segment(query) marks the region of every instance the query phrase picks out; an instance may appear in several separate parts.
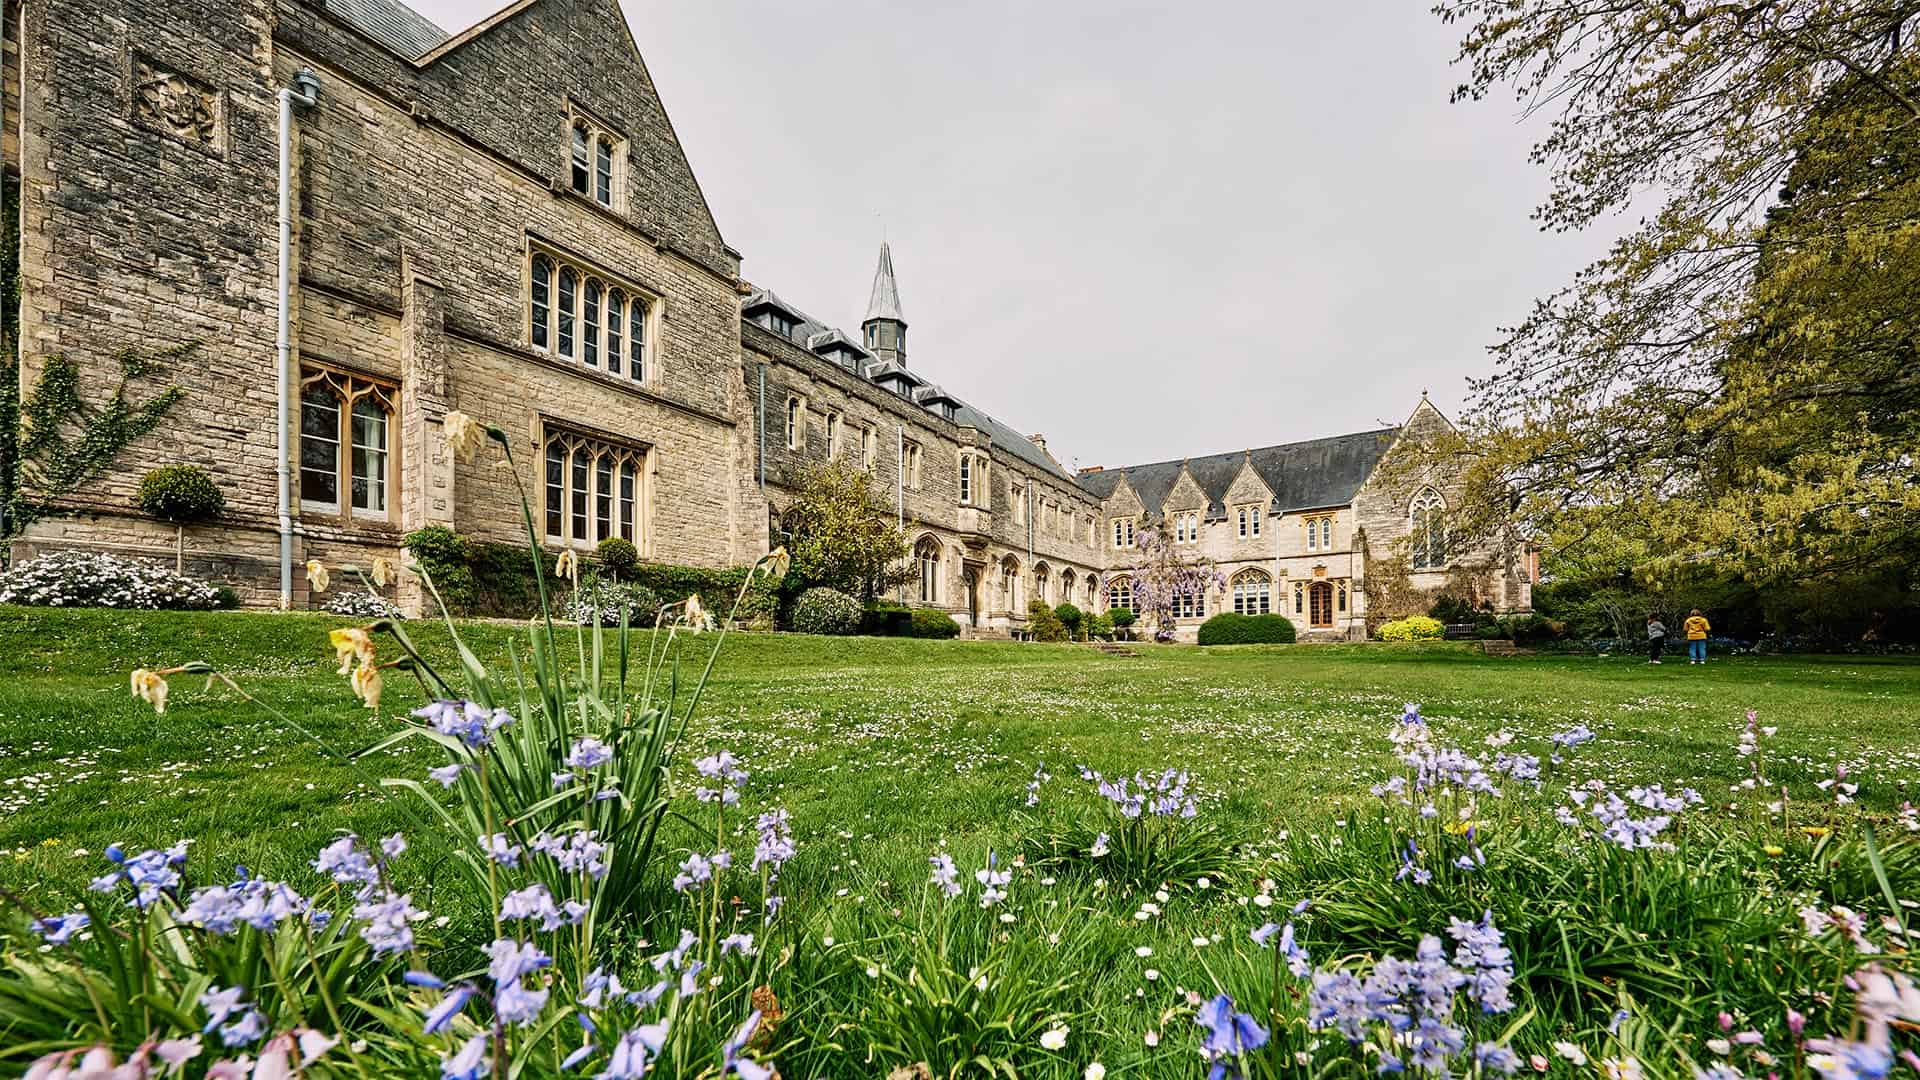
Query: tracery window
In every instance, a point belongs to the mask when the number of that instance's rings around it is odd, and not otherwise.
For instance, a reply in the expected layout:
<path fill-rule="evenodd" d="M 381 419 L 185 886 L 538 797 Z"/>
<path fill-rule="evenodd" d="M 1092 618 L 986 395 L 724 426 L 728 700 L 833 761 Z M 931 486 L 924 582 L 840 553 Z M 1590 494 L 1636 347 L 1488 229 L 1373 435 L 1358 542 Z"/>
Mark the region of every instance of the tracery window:
<path fill-rule="evenodd" d="M 390 488 L 394 478 L 389 436 L 395 392 L 392 387 L 330 370 L 304 369 L 301 382 L 300 493 L 302 511 L 368 521 L 389 521 Z M 348 492 L 343 504 L 341 490 Z"/>
<path fill-rule="evenodd" d="M 923 537 L 916 546 L 915 556 L 919 572 L 919 600 L 924 603 L 939 603 L 940 545 L 933 537 Z"/>
<path fill-rule="evenodd" d="M 1206 614 L 1206 598 L 1204 589 L 1194 589 L 1186 592 L 1176 593 L 1171 599 L 1172 614 L 1177 618 L 1204 618 Z"/>
<path fill-rule="evenodd" d="M 973 498 L 973 457 L 968 454 L 962 454 L 959 459 L 958 466 L 958 499 L 961 505 L 971 505 Z"/>
<path fill-rule="evenodd" d="M 1333 526 L 1335 515 L 1331 514 L 1307 516 L 1304 520 L 1308 551 L 1324 551 L 1331 550 L 1333 545 L 1332 540 Z"/>
<path fill-rule="evenodd" d="M 1134 547 L 1135 541 L 1135 523 L 1132 517 L 1126 518 L 1116 518 L 1112 520 L 1113 547 L 1117 549 Z"/>
<path fill-rule="evenodd" d="M 1263 571 L 1248 568 L 1235 575 L 1231 582 L 1233 609 L 1236 614 L 1251 615 L 1269 614 L 1271 610 L 1271 577 Z"/>
<path fill-rule="evenodd" d="M 1108 585 L 1108 609 L 1123 609 L 1137 614 L 1132 587 L 1131 578 L 1122 576 L 1114 579 Z"/>
<path fill-rule="evenodd" d="M 1444 567 L 1446 560 L 1446 542 L 1444 520 L 1444 502 L 1436 491 L 1430 488 L 1425 488 L 1416 494 L 1410 506 L 1411 562 L 1415 569 L 1432 569 Z"/>
<path fill-rule="evenodd" d="M 552 432 L 544 445 L 544 531 L 548 543 L 587 548 L 609 538 L 621 537 L 638 546 L 641 542 L 641 486 L 645 461 L 645 451 L 566 432 Z"/>
<path fill-rule="evenodd" d="M 534 349 L 552 354 L 637 381 L 645 380 L 646 323 L 651 304 L 635 290 L 612 283 L 597 273 L 570 264 L 545 252 L 534 252 L 528 260 L 528 341 Z"/>
<path fill-rule="evenodd" d="M 1019 611 L 1019 563 L 1009 556 L 1001 565 L 1000 593 L 1005 610 L 1012 612 Z"/>
<path fill-rule="evenodd" d="M 1262 508 L 1256 505 L 1251 505 L 1238 508 L 1238 535 L 1242 538 L 1256 538 L 1261 535 L 1263 515 Z"/>
<path fill-rule="evenodd" d="M 569 183 L 573 191 L 607 207 L 612 207 L 616 165 L 619 158 L 616 147 L 622 140 L 582 118 L 576 118 L 570 127 L 569 150 Z"/>
<path fill-rule="evenodd" d="M 1199 534 L 1199 513 L 1195 511 L 1187 511 L 1175 514 L 1175 542 L 1181 544 L 1193 544 L 1198 542 Z"/>
<path fill-rule="evenodd" d="M 829 411 L 826 417 L 826 428 L 827 454 L 829 458 L 835 458 L 839 456 L 842 450 L 842 418 L 840 413 Z"/>

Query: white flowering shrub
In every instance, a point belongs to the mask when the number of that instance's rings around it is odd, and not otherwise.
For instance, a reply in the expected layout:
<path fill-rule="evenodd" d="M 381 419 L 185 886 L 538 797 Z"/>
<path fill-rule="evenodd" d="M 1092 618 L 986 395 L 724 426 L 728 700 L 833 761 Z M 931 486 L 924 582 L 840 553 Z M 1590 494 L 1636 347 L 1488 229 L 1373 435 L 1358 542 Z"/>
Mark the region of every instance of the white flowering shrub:
<path fill-rule="evenodd" d="M 589 626 L 618 627 L 624 618 L 629 626 L 647 629 L 654 627 L 662 607 L 657 594 L 643 584 L 605 581 L 589 581 L 583 583 L 569 595 L 561 611 L 567 621 Z"/>
<path fill-rule="evenodd" d="M 333 594 L 324 609 L 329 613 L 353 618 L 370 620 L 385 619 L 405 619 L 404 615 L 396 604 L 374 592 L 368 591 L 343 591 Z"/>
<path fill-rule="evenodd" d="M 182 575 L 159 564 L 99 552 L 67 551 L 53 553 L 16 565 L 0 576 L 0 603 L 33 606 L 66 607 L 98 607 L 157 610 L 210 610 L 228 605 L 220 587 Z"/>

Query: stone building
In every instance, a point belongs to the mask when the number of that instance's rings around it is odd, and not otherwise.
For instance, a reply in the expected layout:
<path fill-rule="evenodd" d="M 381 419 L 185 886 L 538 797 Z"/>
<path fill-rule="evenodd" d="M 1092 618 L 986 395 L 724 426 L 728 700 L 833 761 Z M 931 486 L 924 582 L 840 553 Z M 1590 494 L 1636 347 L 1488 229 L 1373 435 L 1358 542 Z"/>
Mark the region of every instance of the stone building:
<path fill-rule="evenodd" d="M 946 609 L 979 634 L 1020 630 L 1029 598 L 1102 608 L 1131 555 L 1123 538 L 1162 513 L 1232 572 L 1236 584 L 1206 607 L 1250 606 L 1255 575 L 1266 574 L 1265 605 L 1329 633 L 1360 625 L 1361 527 L 1375 550 L 1438 524 L 1445 498 L 1433 488 L 1406 499 L 1368 488 L 1391 431 L 1075 476 L 1031 437 L 933 383 L 908 362 L 906 317 L 885 245 L 859 333 L 837 330 L 742 277 L 680 146 L 616 0 L 522 0 L 454 35 L 393 0 L 6 0 L 4 170 L 19 192 L 20 384 L 30 390 L 53 356 L 77 365 L 81 398 L 103 401 L 123 385 L 117 354 L 199 343 L 191 358 L 124 386 L 133 400 L 169 384 L 185 395 L 165 421 L 15 540 L 15 557 L 68 547 L 170 555 L 174 531 L 131 508 L 138 477 L 157 463 L 201 464 L 228 496 L 224 518 L 194 531 L 190 571 L 233 584 L 251 604 L 312 605 L 297 565 L 396 556 L 406 533 L 432 524 L 497 541 L 520 536 L 522 492 L 550 549 L 583 548 L 623 535 L 650 560 L 712 567 L 743 564 L 766 551 L 800 465 L 838 455 L 860 461 L 889 489 L 921 574 L 903 599 Z M 455 408 L 508 431 L 514 463 L 458 463 L 446 449 L 441 419 Z M 1525 575 L 1506 573 L 1499 602 L 1526 607 Z M 1444 420 L 1424 404 L 1405 430 Z"/>

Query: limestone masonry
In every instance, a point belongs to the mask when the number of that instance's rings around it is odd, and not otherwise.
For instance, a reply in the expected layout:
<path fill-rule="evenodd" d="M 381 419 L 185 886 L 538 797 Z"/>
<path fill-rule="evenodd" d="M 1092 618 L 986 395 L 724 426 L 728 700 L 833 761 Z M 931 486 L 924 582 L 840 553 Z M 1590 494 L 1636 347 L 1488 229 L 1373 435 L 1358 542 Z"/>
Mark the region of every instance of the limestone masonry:
<path fill-rule="evenodd" d="M 397 557 L 404 534 L 437 523 L 486 540 L 522 537 L 521 489 L 554 551 L 624 535 L 650 560 L 709 566 L 742 565 L 767 551 L 800 466 L 841 456 L 869 468 L 896 504 L 920 573 L 902 599 L 947 610 L 976 636 L 1020 632 L 1030 598 L 1100 610 L 1132 603 L 1127 573 L 1150 521 L 1222 566 L 1227 587 L 1182 607 L 1183 634 L 1217 611 L 1282 612 L 1309 638 L 1364 635 L 1368 562 L 1404 561 L 1417 588 L 1464 581 L 1502 611 L 1529 608 L 1530 576 L 1518 552 L 1447 544 L 1444 480 L 1389 491 L 1377 467 L 1394 442 L 1444 429 L 1448 422 L 1424 398 L 1400 427 L 1125 468 L 1069 472 L 1033 437 L 929 381 L 909 363 L 908 322 L 885 244 L 858 331 L 831 327 L 741 274 L 679 145 L 616 0 L 521 0 L 456 36 L 391 0 L 6 0 L 4 169 L 20 192 L 20 383 L 29 389 L 52 355 L 78 363 L 86 400 L 103 400 L 120 381 L 116 353 L 200 342 L 198 353 L 157 377 L 187 394 L 159 429 L 122 454 L 109 475 L 24 532 L 14 556 L 79 547 L 172 558 L 175 532 L 131 508 L 140 474 L 171 461 L 203 465 L 227 494 L 228 514 L 193 531 L 188 572 L 233 584 L 252 605 L 281 603 L 283 532 L 293 565 Z M 440 423 L 455 408 L 509 432 L 518 476 L 489 454 L 470 466 L 449 455 Z M 282 89 L 288 138 L 287 361 L 279 372 Z M 317 605 L 295 573 L 289 602 Z"/>

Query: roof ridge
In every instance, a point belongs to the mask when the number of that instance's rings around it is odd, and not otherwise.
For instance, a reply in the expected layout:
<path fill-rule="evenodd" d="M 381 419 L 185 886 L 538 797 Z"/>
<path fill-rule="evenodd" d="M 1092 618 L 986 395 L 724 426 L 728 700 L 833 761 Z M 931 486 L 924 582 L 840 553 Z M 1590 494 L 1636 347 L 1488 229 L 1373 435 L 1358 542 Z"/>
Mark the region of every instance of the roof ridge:
<path fill-rule="evenodd" d="M 1326 442 L 1368 435 L 1377 435 L 1398 431 L 1402 425 L 1391 425 L 1385 427 L 1316 437 L 1257 447 L 1248 448 L 1241 452 L 1248 457 L 1258 452 L 1287 449 L 1322 442 Z M 1190 465 L 1193 461 L 1230 457 L 1236 451 L 1224 451 L 1202 455 L 1197 459 L 1192 456 L 1133 464 L 1103 467 L 1103 472 L 1123 472 L 1128 470 L 1170 465 Z"/>

